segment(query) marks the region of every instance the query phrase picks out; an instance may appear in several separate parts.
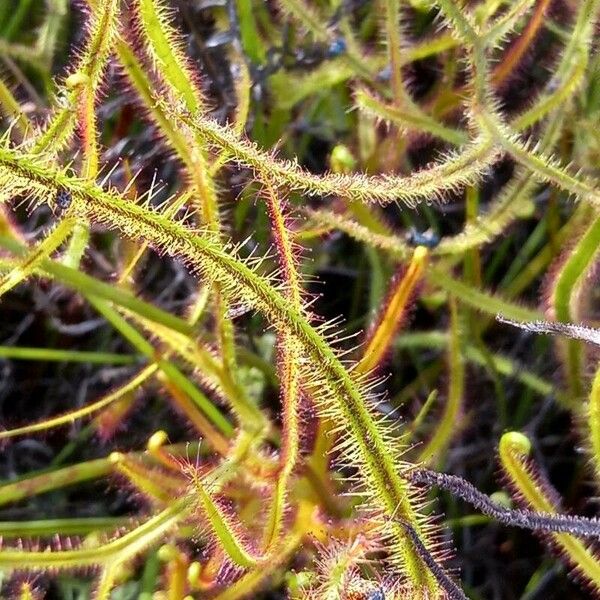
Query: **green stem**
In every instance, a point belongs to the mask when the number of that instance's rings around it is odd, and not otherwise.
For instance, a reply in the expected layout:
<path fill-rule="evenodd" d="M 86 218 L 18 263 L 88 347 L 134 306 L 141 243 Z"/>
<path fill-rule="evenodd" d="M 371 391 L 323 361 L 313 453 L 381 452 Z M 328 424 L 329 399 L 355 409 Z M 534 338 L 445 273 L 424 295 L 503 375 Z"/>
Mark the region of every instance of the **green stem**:
<path fill-rule="evenodd" d="M 226 252 L 209 236 L 201 236 L 140 204 L 124 200 L 87 182 L 73 178 L 5 148 L 0 148 L 0 185 L 23 185 L 43 201 L 59 188 L 67 188 L 72 194 L 72 211 L 81 217 L 120 231 L 133 240 L 146 240 L 160 250 L 179 258 L 209 281 L 218 281 L 224 294 L 232 300 L 244 303 L 261 311 L 280 333 L 291 336 L 311 366 L 306 376 L 320 380 L 313 394 L 326 409 L 335 411 L 344 428 L 351 436 L 351 442 L 345 445 L 349 462 L 363 466 L 359 470 L 369 482 L 373 502 L 389 517 L 395 516 L 409 523 L 424 539 L 426 544 L 431 544 L 413 502 L 411 491 L 402 473 L 401 461 L 390 450 L 394 442 L 385 436 L 371 411 L 363 389 L 350 375 L 326 341 L 294 307 L 274 288 L 272 283 Z M 427 589 L 431 595 L 437 592 L 437 581 L 415 553 L 403 527 L 390 518 L 387 526 L 394 537 L 393 554 L 408 577 L 417 587 Z"/>

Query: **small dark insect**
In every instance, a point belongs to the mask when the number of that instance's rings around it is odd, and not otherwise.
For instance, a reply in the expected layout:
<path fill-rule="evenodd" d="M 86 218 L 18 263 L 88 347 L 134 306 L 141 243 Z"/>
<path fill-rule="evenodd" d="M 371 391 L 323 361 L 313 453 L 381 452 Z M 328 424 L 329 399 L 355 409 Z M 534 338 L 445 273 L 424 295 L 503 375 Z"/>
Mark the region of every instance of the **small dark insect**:
<path fill-rule="evenodd" d="M 390 81 L 391 77 L 391 68 L 389 65 L 385 67 L 377 74 L 377 80 L 382 82 L 386 82 Z"/>
<path fill-rule="evenodd" d="M 331 43 L 327 49 L 327 58 L 333 58 L 338 57 L 346 51 L 346 43 L 344 39 L 340 37 L 331 42 Z"/>
<path fill-rule="evenodd" d="M 384 591 L 381 587 L 377 587 L 379 588 L 370 592 L 367 598 L 367 600 L 386 600 Z"/>
<path fill-rule="evenodd" d="M 407 243 L 412 246 L 423 246 L 431 249 L 439 245 L 440 241 L 440 237 L 430 229 L 424 232 L 419 232 L 414 228 L 410 228 L 406 236 Z"/>
<path fill-rule="evenodd" d="M 72 197 L 70 192 L 63 188 L 59 188 L 56 194 L 55 202 L 58 209 L 63 210 L 68 209 L 72 201 Z"/>

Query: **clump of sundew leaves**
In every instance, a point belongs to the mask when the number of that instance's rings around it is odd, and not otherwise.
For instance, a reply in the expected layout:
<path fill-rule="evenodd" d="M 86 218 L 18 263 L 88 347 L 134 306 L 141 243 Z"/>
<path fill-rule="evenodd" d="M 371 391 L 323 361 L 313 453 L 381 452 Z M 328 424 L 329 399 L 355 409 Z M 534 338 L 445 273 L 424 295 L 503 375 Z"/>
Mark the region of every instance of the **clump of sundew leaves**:
<path fill-rule="evenodd" d="M 600 594 L 599 526 L 593 501 L 600 464 L 600 376 L 597 371 L 595 289 L 599 241 L 600 59 L 597 50 L 599 0 L 481 0 L 261 1 L 187 2 L 176 0 L 26 0 L 0 4 L 0 110 L 3 126 L 0 144 L 0 299 L 5 317 L 2 323 L 0 406 L 3 480 L 0 486 L 0 595 L 7 598 L 269 598 L 381 599 L 587 597 Z"/>

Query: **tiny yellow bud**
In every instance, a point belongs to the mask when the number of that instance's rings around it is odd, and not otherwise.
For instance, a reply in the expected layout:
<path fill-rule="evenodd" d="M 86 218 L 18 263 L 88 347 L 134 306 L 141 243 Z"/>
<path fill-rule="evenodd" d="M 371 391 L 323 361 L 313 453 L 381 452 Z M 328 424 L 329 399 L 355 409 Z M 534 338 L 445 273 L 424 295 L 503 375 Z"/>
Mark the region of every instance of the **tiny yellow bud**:
<path fill-rule="evenodd" d="M 424 246 L 417 246 L 414 251 L 413 256 L 413 260 L 418 261 L 422 261 L 426 259 L 429 253 L 429 250 Z"/>
<path fill-rule="evenodd" d="M 201 574 L 202 567 L 198 561 L 194 561 L 189 565 L 187 573 L 187 578 L 189 585 L 193 588 L 199 588 L 199 582 Z"/>
<path fill-rule="evenodd" d="M 158 550 L 157 554 L 159 559 L 164 562 L 168 562 L 177 559 L 179 553 L 176 547 L 171 544 L 163 544 Z"/>
<path fill-rule="evenodd" d="M 78 72 L 71 75 L 65 80 L 65 84 L 69 89 L 73 89 L 79 86 L 88 84 L 90 80 L 86 74 Z"/>
<path fill-rule="evenodd" d="M 333 149 L 330 158 L 330 163 L 332 171 L 336 173 L 348 173 L 354 170 L 357 162 L 355 158 L 347 146 L 338 143 Z"/>
<path fill-rule="evenodd" d="M 508 509 L 512 508 L 512 500 L 510 496 L 504 491 L 496 491 L 490 495 L 490 497 L 494 503 L 498 504 Z"/>
<path fill-rule="evenodd" d="M 168 438 L 167 434 L 163 430 L 159 430 L 154 433 L 149 439 L 147 443 L 147 448 L 150 453 L 154 452 L 164 445 Z"/>
<path fill-rule="evenodd" d="M 118 464 L 124 461 L 124 457 L 123 453 L 119 452 L 113 452 L 109 455 L 108 459 L 111 464 Z"/>
<path fill-rule="evenodd" d="M 530 455 L 531 449 L 531 442 L 525 435 L 519 432 L 514 431 L 505 433 L 501 438 L 500 445 L 507 450 L 511 450 L 516 451 L 526 456 Z"/>

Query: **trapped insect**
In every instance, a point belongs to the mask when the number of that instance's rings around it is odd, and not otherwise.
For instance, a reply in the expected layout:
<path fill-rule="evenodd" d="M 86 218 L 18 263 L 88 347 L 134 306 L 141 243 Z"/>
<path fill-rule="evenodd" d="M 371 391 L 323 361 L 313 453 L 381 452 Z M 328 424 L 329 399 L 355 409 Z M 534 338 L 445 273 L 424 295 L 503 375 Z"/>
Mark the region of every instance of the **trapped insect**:
<path fill-rule="evenodd" d="M 56 193 L 55 202 L 58 209 L 62 211 L 66 210 L 70 207 L 72 200 L 72 195 L 67 189 L 63 188 L 59 188 Z"/>
<path fill-rule="evenodd" d="M 378 589 L 372 591 L 368 596 L 368 600 L 386 600 L 384 590 L 380 587 L 376 588 Z"/>
<path fill-rule="evenodd" d="M 346 52 L 347 47 L 346 42 L 342 37 L 337 37 L 328 47 L 326 53 L 327 58 L 334 58 L 339 56 Z"/>
<path fill-rule="evenodd" d="M 440 237 L 430 229 L 424 232 L 419 232 L 413 226 L 406 235 L 407 243 L 413 246 L 424 246 L 430 249 L 435 248 L 440 242 Z"/>

